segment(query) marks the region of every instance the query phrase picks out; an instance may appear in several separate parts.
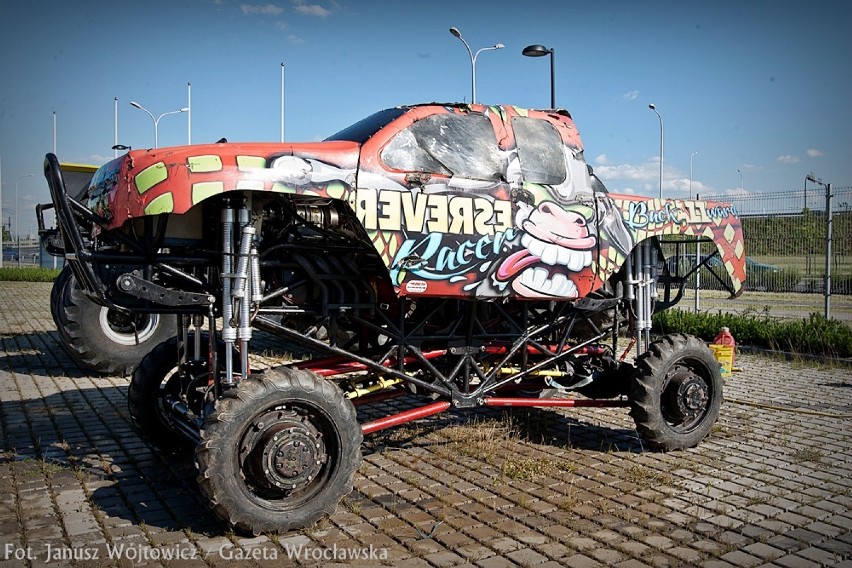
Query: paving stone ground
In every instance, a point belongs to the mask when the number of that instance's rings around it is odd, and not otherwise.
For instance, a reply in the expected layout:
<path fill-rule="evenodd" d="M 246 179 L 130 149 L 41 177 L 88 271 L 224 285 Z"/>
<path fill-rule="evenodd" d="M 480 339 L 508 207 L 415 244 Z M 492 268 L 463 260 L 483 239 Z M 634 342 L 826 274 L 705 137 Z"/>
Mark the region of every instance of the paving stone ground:
<path fill-rule="evenodd" d="M 657 453 L 644 448 L 625 409 L 532 410 L 523 412 L 478 411 L 447 414 L 367 437 L 354 489 L 332 516 L 310 529 L 284 535 L 251 537 L 235 534 L 210 514 L 196 485 L 193 459 L 165 455 L 136 437 L 126 411 L 127 378 L 89 375 L 78 368 L 60 346 L 47 305 L 51 285 L 0 281 L 0 566 L 217 566 L 231 564 L 258 566 L 321 565 L 336 566 L 615 567 L 852 567 L 852 379 L 849 368 L 829 368 L 751 355 L 738 356 L 740 371 L 727 381 L 722 416 L 709 438 L 693 450 Z M 389 414 L 411 403 L 403 399 L 361 412 L 364 417 Z"/>

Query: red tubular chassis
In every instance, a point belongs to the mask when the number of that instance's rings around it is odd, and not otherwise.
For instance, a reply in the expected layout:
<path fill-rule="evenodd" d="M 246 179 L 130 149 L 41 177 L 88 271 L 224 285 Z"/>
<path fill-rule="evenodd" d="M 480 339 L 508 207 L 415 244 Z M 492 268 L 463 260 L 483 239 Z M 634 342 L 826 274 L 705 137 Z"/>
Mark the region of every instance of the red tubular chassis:
<path fill-rule="evenodd" d="M 68 195 L 57 158 L 49 153 L 44 164 L 59 230 L 40 229 L 52 252 L 65 256 L 77 296 L 131 318 L 143 314 L 175 314 L 175 335 L 154 348 L 136 366 L 128 393 L 130 414 L 141 434 L 169 450 L 194 451 L 201 489 L 217 514 L 239 529 L 257 533 L 304 527 L 330 511 L 351 488 L 363 436 L 459 407 L 629 407 L 640 435 L 651 445 L 667 450 L 694 446 L 708 434 L 720 411 L 722 382 L 710 349 L 693 337 L 677 335 L 650 341 L 651 314 L 678 301 L 687 275 L 669 273 L 663 248 L 704 240 L 714 243 L 728 275 L 719 276 L 737 295 L 744 280 L 742 234 L 734 210 L 726 205 L 609 195 L 582 160 L 582 145 L 568 113 L 475 105 L 424 105 L 385 110 L 323 143 L 296 145 L 207 145 L 132 152 L 98 169 L 87 192 L 77 200 Z M 270 332 L 310 353 L 311 357 L 259 373 L 251 370 L 249 348 L 254 328 Z M 423 398 L 424 405 L 365 424 L 358 424 L 354 406 L 404 395 Z M 617 348 L 618 338 L 626 333 L 636 346 L 635 362 Z"/>

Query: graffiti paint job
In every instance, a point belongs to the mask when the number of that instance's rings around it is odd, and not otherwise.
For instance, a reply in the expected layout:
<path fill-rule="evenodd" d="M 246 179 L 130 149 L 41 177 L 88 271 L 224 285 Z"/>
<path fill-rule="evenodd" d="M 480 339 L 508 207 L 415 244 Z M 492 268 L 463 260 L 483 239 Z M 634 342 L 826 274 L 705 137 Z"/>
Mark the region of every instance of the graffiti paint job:
<path fill-rule="evenodd" d="M 567 300 L 584 297 L 603 285 L 624 263 L 633 246 L 646 239 L 668 235 L 700 236 L 714 241 L 737 291 L 745 280 L 742 232 L 734 207 L 723 203 L 657 199 L 609 194 L 586 165 L 579 133 L 568 113 L 527 110 L 511 106 L 429 105 L 405 107 L 364 141 L 333 140 L 306 144 L 217 144 L 134 151 L 101 167 L 89 191 L 89 207 L 116 229 L 134 217 L 166 213 L 182 214 L 210 197 L 231 191 L 269 192 L 341 200 L 360 223 L 387 269 L 391 284 L 399 295 L 416 295 L 497 298 L 511 297 Z"/>

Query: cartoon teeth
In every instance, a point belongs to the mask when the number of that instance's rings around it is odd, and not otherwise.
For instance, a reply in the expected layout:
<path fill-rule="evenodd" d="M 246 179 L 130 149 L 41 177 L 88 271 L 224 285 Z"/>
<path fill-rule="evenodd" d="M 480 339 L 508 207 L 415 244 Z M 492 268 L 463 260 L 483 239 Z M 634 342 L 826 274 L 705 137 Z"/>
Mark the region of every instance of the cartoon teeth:
<path fill-rule="evenodd" d="M 563 274 L 559 273 L 550 278 L 548 269 L 541 267 L 529 268 L 523 271 L 518 278 L 521 284 L 530 289 L 546 296 L 575 298 L 579 295 L 576 285 Z"/>
<path fill-rule="evenodd" d="M 581 251 L 575 250 L 552 243 L 545 242 L 526 233 L 521 237 L 521 244 L 533 255 L 539 257 L 541 261 L 545 264 L 553 266 L 558 265 L 563 265 L 572 272 L 576 272 L 581 270 L 592 263 L 592 255 L 591 251 Z"/>

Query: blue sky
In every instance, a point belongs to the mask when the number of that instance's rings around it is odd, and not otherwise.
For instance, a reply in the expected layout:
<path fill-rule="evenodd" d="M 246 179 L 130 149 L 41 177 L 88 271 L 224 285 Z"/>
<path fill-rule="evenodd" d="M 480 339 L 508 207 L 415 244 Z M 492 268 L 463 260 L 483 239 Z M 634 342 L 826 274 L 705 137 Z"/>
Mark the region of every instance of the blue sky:
<path fill-rule="evenodd" d="M 541 108 L 549 105 L 549 60 L 521 56 L 524 46 L 539 43 L 555 49 L 557 105 L 570 110 L 583 137 L 587 158 L 611 191 L 654 195 L 658 193 L 660 125 L 648 103 L 655 103 L 665 123 L 664 194 L 675 197 L 689 196 L 690 157 L 693 153 L 693 192 L 705 195 L 738 192 L 769 192 L 801 189 L 808 171 L 838 187 L 852 185 L 852 71 L 849 29 L 852 24 L 852 3 L 844 0 L 815 2 L 726 0 L 633 2 L 623 1 L 571 1 L 239 0 L 106 1 L 4 0 L 0 7 L 0 149 L 4 219 L 14 215 L 14 190 L 18 183 L 22 230 L 26 233 L 34 203 L 49 200 L 41 170 L 44 154 L 53 148 L 53 111 L 57 118 L 57 153 L 61 161 L 101 164 L 113 157 L 114 99 L 119 98 L 119 142 L 137 148 L 153 146 L 153 121 L 128 103 L 135 99 L 155 115 L 187 106 L 187 82 L 191 82 L 191 141 L 276 141 L 280 138 L 281 63 L 285 62 L 285 125 L 287 141 L 317 141 L 376 110 L 404 103 L 470 100 L 470 59 L 462 43 L 447 30 L 455 25 L 474 50 L 503 42 L 505 49 L 480 53 L 477 62 L 477 101 Z M 159 123 L 159 146 L 187 143 L 187 115 L 165 116 Z"/>

